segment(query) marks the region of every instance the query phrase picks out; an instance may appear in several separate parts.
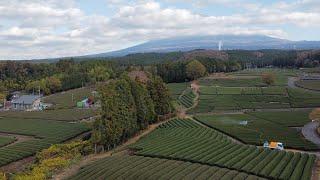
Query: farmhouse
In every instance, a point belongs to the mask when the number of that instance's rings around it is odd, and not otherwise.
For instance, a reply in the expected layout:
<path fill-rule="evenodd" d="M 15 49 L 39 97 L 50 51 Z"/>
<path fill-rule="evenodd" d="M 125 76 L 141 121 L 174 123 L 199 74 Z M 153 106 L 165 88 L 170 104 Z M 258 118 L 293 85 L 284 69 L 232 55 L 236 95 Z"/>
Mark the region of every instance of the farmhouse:
<path fill-rule="evenodd" d="M 16 110 L 37 110 L 39 109 L 41 104 L 40 100 L 40 96 L 34 95 L 22 95 L 16 99 L 12 100 L 12 108 Z"/>

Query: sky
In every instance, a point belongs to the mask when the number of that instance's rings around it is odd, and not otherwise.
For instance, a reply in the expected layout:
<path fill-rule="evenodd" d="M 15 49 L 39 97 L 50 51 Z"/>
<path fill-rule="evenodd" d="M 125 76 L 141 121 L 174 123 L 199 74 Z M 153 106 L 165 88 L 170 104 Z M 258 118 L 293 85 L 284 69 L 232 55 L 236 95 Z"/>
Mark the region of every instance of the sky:
<path fill-rule="evenodd" d="M 230 34 L 257 34 L 293 40 L 320 40 L 320 0 L 285 0 L 279 1 L 271 0 L 163 0 L 42 0 L 0 0 L 0 60 L 19 59 L 34 59 L 75 56 L 107 52 L 121 49 L 152 40 L 180 36 Z"/>

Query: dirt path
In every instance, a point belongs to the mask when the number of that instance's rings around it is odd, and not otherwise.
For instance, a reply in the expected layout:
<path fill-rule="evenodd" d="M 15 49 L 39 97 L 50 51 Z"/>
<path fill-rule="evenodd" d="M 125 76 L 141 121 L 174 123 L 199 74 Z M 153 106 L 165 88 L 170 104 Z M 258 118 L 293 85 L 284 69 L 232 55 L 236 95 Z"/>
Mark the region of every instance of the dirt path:
<path fill-rule="evenodd" d="M 63 170 L 64 171 L 57 173 L 59 174 L 54 175 L 52 179 L 56 180 L 60 180 L 65 179 L 73 175 L 82 167 L 95 161 L 111 156 L 116 153 L 123 153 L 126 149 L 127 151 L 127 146 L 132 144 L 136 142 L 142 137 L 148 134 L 154 130 L 160 125 L 170 120 L 172 119 L 169 119 L 169 120 L 163 121 L 155 124 L 149 125 L 149 127 L 141 133 L 138 135 L 130 139 L 126 142 L 113 150 L 104 153 L 98 154 L 94 154 L 84 157 L 79 163 L 75 164 L 68 168 Z"/>
<path fill-rule="evenodd" d="M 199 86 L 197 81 L 193 81 L 190 86 L 191 86 L 191 88 L 193 92 L 196 96 L 194 99 L 193 104 L 191 107 L 187 108 L 183 107 L 184 106 L 180 106 L 180 107 L 177 111 L 177 117 L 182 119 L 184 118 L 188 118 L 189 116 L 188 114 L 187 116 L 187 111 L 192 109 L 196 107 L 198 105 L 199 101 L 200 93 L 199 95 L 200 86 Z M 181 94 L 180 96 L 182 96 L 185 92 L 188 89 L 185 89 Z"/>
<path fill-rule="evenodd" d="M 0 136 L 9 137 L 14 137 L 16 140 L 13 142 L 5 146 L 1 146 L 4 147 L 6 147 L 11 146 L 15 144 L 31 140 L 38 139 L 33 136 L 22 135 L 10 133 L 0 132 Z"/>
<path fill-rule="evenodd" d="M 194 99 L 194 101 L 193 105 L 189 108 L 187 110 L 193 109 L 194 108 L 198 105 L 200 96 L 199 92 L 200 94 L 200 87 L 198 83 L 198 81 L 192 81 L 191 86 L 192 91 L 193 91 L 196 96 Z"/>

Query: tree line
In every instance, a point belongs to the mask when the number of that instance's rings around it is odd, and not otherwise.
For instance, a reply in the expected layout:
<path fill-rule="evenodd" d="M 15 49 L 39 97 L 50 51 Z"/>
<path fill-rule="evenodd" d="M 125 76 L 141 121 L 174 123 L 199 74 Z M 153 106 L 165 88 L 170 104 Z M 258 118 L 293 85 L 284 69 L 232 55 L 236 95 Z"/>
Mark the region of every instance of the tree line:
<path fill-rule="evenodd" d="M 156 65 L 156 71 L 158 75 L 162 77 L 164 81 L 168 83 L 175 82 L 183 82 L 193 80 L 204 76 L 208 73 L 225 72 L 230 72 L 237 71 L 243 69 L 243 66 L 241 62 L 230 60 L 232 61 L 228 61 L 211 58 L 199 58 L 195 59 L 186 61 L 179 61 L 163 63 Z"/>
<path fill-rule="evenodd" d="M 4 94 L 8 94 L 13 91 L 20 90 L 24 90 L 30 93 L 37 92 L 39 88 L 42 94 L 46 95 L 58 92 L 76 88 L 89 84 L 93 84 L 113 78 L 117 76 L 117 73 L 123 72 L 122 68 L 113 63 L 106 61 L 94 60 L 96 61 L 86 61 L 78 62 L 71 59 L 69 60 L 61 60 L 55 63 L 35 63 L 11 61 L 0 62 L 0 91 Z"/>
<path fill-rule="evenodd" d="M 93 124 L 93 128 L 91 140 L 95 147 L 97 153 L 97 147 L 101 147 L 102 151 L 113 148 L 117 145 L 122 143 L 139 131 L 148 127 L 148 125 L 159 121 L 160 117 L 172 113 L 174 110 L 171 101 L 169 91 L 165 84 L 160 77 L 156 76 L 148 75 L 149 79 L 147 81 L 143 81 L 138 78 L 132 79 L 128 75 L 124 74 L 119 78 L 112 80 L 105 85 L 99 86 L 99 94 L 101 102 L 101 118 L 97 119 Z"/>

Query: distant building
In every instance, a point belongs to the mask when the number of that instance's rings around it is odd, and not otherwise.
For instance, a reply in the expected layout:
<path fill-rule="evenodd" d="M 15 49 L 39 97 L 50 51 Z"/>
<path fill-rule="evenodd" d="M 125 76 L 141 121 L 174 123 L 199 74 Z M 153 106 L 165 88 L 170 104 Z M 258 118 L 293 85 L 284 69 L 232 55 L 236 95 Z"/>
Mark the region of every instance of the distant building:
<path fill-rule="evenodd" d="M 39 109 L 41 105 L 40 96 L 36 95 L 23 95 L 17 98 L 12 100 L 11 105 L 12 103 L 12 108 L 16 110 L 39 110 Z"/>

